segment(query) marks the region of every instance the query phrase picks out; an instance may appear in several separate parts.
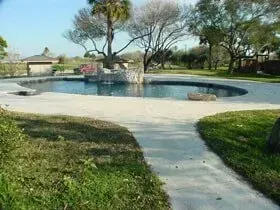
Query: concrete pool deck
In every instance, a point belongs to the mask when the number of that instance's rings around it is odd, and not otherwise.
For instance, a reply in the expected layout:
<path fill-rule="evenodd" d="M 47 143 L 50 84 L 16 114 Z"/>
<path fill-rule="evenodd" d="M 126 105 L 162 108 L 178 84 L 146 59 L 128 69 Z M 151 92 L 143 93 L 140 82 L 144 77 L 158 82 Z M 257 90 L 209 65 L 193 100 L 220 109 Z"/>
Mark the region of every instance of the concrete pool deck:
<path fill-rule="evenodd" d="M 215 102 L 200 102 L 172 100 L 117 97 L 92 96 L 55 93 L 44 93 L 34 96 L 18 96 L 7 93 L 26 89 L 16 84 L 24 79 L 0 80 L 0 104 L 6 105 L 9 110 L 33 113 L 48 114 L 57 114 L 89 117 L 113 122 L 125 126 L 132 132 L 142 148 L 147 161 L 165 184 L 164 188 L 170 197 L 171 204 L 173 209 L 189 209 L 193 210 L 204 209 L 210 210 L 219 209 L 279 209 L 279 207 L 260 193 L 256 191 L 238 175 L 222 163 L 219 157 L 208 149 L 196 131 L 196 123 L 202 117 L 228 111 L 262 109 L 280 109 L 280 84 L 271 84 L 255 82 L 231 80 L 211 79 L 200 77 L 196 77 L 168 75 L 147 75 L 146 79 L 151 80 L 190 81 L 215 83 L 234 86 L 248 90 L 248 94 L 241 96 L 226 98 L 221 98 Z"/>

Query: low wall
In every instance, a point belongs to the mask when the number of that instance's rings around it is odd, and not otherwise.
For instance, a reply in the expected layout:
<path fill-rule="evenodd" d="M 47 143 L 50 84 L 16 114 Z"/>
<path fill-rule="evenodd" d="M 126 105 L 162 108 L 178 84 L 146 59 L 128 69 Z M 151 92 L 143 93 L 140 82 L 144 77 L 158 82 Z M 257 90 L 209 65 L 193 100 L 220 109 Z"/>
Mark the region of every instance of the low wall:
<path fill-rule="evenodd" d="M 99 67 L 97 71 L 97 72 L 88 73 L 84 74 L 84 77 L 86 81 L 100 82 L 117 83 L 123 83 L 140 84 L 144 83 L 144 70 L 142 69 L 117 69 L 109 70 L 111 69 L 101 68 Z"/>
<path fill-rule="evenodd" d="M 102 69 L 104 70 L 99 70 L 98 73 L 97 80 L 100 82 L 108 82 L 127 83 L 140 84 L 144 82 L 144 71 L 143 71 L 140 69 L 121 70 L 108 70 L 110 71 Z"/>

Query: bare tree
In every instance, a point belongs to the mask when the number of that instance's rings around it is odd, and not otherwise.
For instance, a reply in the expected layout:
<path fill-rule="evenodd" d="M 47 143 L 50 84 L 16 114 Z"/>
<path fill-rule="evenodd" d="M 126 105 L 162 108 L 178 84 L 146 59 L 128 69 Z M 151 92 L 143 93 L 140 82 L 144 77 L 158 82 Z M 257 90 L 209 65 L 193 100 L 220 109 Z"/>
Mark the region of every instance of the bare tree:
<path fill-rule="evenodd" d="M 4 73 L 10 76 L 15 76 L 16 74 L 20 69 L 20 53 L 16 52 L 15 50 L 10 48 L 9 50 L 8 48 L 7 56 L 5 58 L 5 64 L 7 65 L 4 65 Z"/>
<path fill-rule="evenodd" d="M 97 42 L 103 40 L 104 36 L 106 35 L 105 20 L 100 16 L 92 16 L 91 13 L 91 9 L 89 8 L 86 8 L 79 10 L 78 14 L 74 16 L 73 25 L 73 29 L 70 29 L 66 31 L 63 35 L 64 37 L 75 44 L 82 46 L 86 52 L 88 52 L 93 51 L 103 55 L 103 56 L 107 56 L 106 55 L 103 48 L 103 50 L 98 48 L 97 46 Z M 93 44 L 93 48 L 89 50 L 86 45 L 89 40 Z M 104 47 L 105 49 L 105 44 Z"/>
<path fill-rule="evenodd" d="M 150 0 L 144 5 L 134 9 L 134 14 L 130 23 L 128 27 L 128 31 L 132 39 L 139 37 L 136 41 L 137 46 L 144 49 L 143 63 L 145 72 L 147 71 L 151 62 L 159 53 L 167 51 L 178 42 L 182 41 L 186 38 L 187 32 L 186 27 L 187 25 L 185 19 L 182 14 L 181 8 L 175 1 L 169 0 Z"/>
<path fill-rule="evenodd" d="M 85 52 L 94 52 L 103 56 L 107 61 L 108 55 L 106 51 L 106 47 L 108 46 L 106 18 L 101 14 L 92 15 L 90 8 L 85 8 L 80 10 L 79 10 L 78 14 L 74 16 L 73 25 L 73 29 L 68 30 L 62 35 L 67 39 L 75 44 L 82 46 Z M 122 22 L 118 22 L 116 21 L 112 32 L 113 38 L 118 32 L 126 30 L 126 24 Z M 132 43 L 140 37 L 135 37 L 130 40 L 122 47 L 116 51 L 112 52 L 113 60 L 120 53 L 124 50 Z M 107 67 L 111 68 L 111 62 L 107 62 Z M 88 48 L 88 43 L 91 43 L 91 48 Z M 97 44 L 101 43 L 101 47 Z"/>

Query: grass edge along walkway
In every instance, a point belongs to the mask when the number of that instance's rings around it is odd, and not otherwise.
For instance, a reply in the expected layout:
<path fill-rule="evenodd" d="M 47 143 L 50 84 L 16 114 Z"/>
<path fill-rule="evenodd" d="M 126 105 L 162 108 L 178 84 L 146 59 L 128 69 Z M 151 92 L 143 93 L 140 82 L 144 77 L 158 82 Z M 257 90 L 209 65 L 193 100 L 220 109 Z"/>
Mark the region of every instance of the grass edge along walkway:
<path fill-rule="evenodd" d="M 262 111 L 250 111 L 230 112 L 219 114 L 201 119 L 198 123 L 198 130 L 209 148 L 213 151 L 230 167 L 240 174 L 254 187 L 262 192 L 267 196 L 280 204 L 280 155 L 272 155 L 264 152 L 267 137 L 270 133 L 277 118 L 280 117 L 280 110 L 264 110 Z"/>

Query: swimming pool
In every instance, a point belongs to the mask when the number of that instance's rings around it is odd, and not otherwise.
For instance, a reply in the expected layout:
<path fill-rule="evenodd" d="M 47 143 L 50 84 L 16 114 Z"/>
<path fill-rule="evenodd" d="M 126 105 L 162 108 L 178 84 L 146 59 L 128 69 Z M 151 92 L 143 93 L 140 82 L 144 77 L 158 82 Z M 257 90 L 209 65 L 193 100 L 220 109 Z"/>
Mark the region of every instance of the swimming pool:
<path fill-rule="evenodd" d="M 185 100 L 187 99 L 187 93 L 205 93 L 214 94 L 218 97 L 230 97 L 242 95 L 247 93 L 246 90 L 234 87 L 207 83 L 181 82 L 159 81 L 155 81 L 150 83 L 138 85 L 136 84 L 116 84 L 96 83 L 80 81 L 48 81 L 32 83 L 26 83 L 21 85 L 29 88 L 34 89 L 40 92 L 55 92 L 75 94 L 110 96 L 135 97 L 170 98 L 170 99 Z"/>

